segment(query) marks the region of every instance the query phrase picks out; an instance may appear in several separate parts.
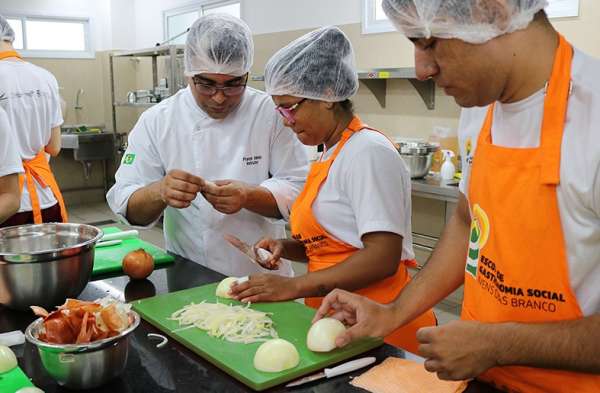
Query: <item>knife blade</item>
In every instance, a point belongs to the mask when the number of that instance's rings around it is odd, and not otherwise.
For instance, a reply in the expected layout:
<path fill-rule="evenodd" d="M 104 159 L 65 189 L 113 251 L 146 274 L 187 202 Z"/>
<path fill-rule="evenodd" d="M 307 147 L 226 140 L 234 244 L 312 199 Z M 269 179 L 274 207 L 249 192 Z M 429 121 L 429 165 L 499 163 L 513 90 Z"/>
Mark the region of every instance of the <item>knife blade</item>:
<path fill-rule="evenodd" d="M 259 249 L 262 253 L 263 259 L 255 252 L 254 248 L 241 240 L 235 236 L 228 234 L 223 234 L 224 237 L 228 242 L 230 244 L 241 252 L 249 258 L 252 262 L 257 264 L 261 267 L 266 269 L 275 270 L 263 265 L 261 261 L 268 259 L 271 255 L 268 251 L 263 249 Z"/>
<path fill-rule="evenodd" d="M 322 371 L 299 379 L 285 385 L 287 387 L 293 387 L 318 380 L 324 378 L 331 378 L 360 369 L 369 365 L 376 361 L 376 357 L 366 357 L 347 362 L 333 368 L 326 368 Z"/>

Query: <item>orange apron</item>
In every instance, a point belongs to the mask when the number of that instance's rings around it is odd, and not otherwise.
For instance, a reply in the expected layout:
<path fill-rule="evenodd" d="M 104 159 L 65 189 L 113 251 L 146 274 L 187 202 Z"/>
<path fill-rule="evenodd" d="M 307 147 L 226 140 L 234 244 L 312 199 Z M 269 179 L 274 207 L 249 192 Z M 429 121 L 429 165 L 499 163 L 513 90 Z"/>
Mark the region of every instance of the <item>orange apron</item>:
<path fill-rule="evenodd" d="M 12 50 L 8 51 L 0 51 L 0 60 L 13 57 L 17 58 L 22 59 L 22 58 L 16 51 Z"/>
<path fill-rule="evenodd" d="M 32 207 L 32 211 L 35 225 L 43 222 L 42 217 L 42 212 L 35 183 L 36 180 L 43 188 L 50 187 L 59 204 L 61 212 L 62 219 L 64 223 L 68 222 L 68 216 L 62 194 L 52 172 L 48 161 L 42 149 L 32 160 L 23 160 L 24 175 L 19 175 L 19 186 L 21 193 L 25 184 L 29 193 Z"/>
<path fill-rule="evenodd" d="M 23 161 L 23 165 L 25 173 L 19 176 L 19 188 L 21 193 L 25 184 L 29 193 L 31 201 L 34 223 L 38 224 L 42 223 L 42 214 L 34 179 L 44 188 L 49 186 L 58 202 L 61 209 L 61 214 L 63 222 L 68 222 L 68 217 L 63 198 L 57 183 L 54 177 L 43 149 L 32 159 Z M 23 58 L 15 51 L 2 51 L 0 54 L 0 60 L 12 57 Z"/>
<path fill-rule="evenodd" d="M 545 99 L 540 148 L 509 148 L 492 145 L 491 132 L 494 106 L 490 107 L 479 137 L 470 177 L 469 197 L 472 219 L 469 249 L 466 266 L 464 300 L 461 318 L 489 323 L 510 321 L 532 323 L 572 320 L 582 318 L 582 312 L 570 284 L 567 258 L 556 192 L 560 179 L 561 146 L 568 101 L 573 50 L 561 35 Z M 528 367 L 511 366 L 492 368 L 478 378 L 505 390 L 513 392 L 600 392 L 600 376 L 588 374 Z"/>
<path fill-rule="evenodd" d="M 291 209 L 290 224 L 293 238 L 304 243 L 308 260 L 308 271 L 312 272 L 329 268 L 343 262 L 359 249 L 334 238 L 320 225 L 313 213 L 312 206 L 319 192 L 320 187 L 327 179 L 331 165 L 351 136 L 355 133 L 367 127 L 358 117 L 355 117 L 344 132 L 335 150 L 329 160 L 313 163 L 307 178 L 304 189 L 297 198 Z M 392 302 L 410 280 L 405 264 L 414 265 L 416 261 L 402 261 L 394 275 L 355 292 L 383 304 Z M 416 353 L 418 345 L 416 338 L 416 332 L 420 327 L 436 325 L 435 314 L 430 310 L 385 338 L 386 342 Z M 320 306 L 322 298 L 306 298 L 305 303 L 311 307 L 316 308 Z"/>

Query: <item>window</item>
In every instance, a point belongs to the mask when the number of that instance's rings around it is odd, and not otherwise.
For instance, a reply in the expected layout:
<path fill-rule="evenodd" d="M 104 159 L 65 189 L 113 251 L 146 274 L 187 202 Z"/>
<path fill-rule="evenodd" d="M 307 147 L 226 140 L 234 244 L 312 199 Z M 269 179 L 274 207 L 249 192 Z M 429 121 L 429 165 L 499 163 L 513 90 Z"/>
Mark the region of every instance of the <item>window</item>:
<path fill-rule="evenodd" d="M 362 27 L 362 33 L 364 34 L 379 33 L 395 31 L 394 27 L 385 14 L 382 5 L 383 0 L 363 0 Z"/>
<path fill-rule="evenodd" d="M 164 40 L 171 44 L 185 44 L 187 34 L 185 32 L 200 16 L 215 13 L 224 13 L 232 15 L 239 18 L 241 14 L 241 6 L 240 1 L 207 1 L 184 7 L 166 11 L 164 13 Z"/>
<path fill-rule="evenodd" d="M 89 19 L 36 17 L 21 16 L 7 18 L 16 35 L 14 47 L 20 51 L 23 56 L 28 57 L 69 58 L 94 58 L 94 53 L 90 45 L 89 28 Z"/>

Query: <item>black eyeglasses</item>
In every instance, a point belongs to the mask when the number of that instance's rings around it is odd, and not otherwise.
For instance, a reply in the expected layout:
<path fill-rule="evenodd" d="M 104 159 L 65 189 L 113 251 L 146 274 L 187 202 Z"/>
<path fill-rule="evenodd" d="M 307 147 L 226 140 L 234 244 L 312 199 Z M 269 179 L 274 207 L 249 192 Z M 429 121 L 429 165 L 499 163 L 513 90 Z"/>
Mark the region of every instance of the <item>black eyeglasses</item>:
<path fill-rule="evenodd" d="M 211 97 L 215 95 L 218 91 L 222 91 L 224 95 L 229 97 L 233 96 L 237 96 L 243 93 L 246 87 L 248 78 L 248 74 L 246 74 L 243 80 L 240 80 L 239 85 L 227 86 L 219 87 L 214 85 L 206 84 L 201 77 L 197 75 L 192 78 L 195 88 L 198 93 L 202 95 Z"/>

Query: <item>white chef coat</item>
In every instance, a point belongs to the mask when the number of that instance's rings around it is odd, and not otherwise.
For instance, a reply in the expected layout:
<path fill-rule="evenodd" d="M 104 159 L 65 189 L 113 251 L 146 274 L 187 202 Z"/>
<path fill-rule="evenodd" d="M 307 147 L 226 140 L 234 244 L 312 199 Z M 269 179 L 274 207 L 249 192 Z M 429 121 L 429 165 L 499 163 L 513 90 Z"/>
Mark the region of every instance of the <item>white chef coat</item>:
<path fill-rule="evenodd" d="M 331 166 L 327 179 L 321 187 L 313 206 L 313 211 L 318 222 L 335 238 L 360 249 L 364 248 L 361 238 L 364 234 L 375 232 L 391 232 L 403 237 L 402 260 L 414 260 L 411 227 L 411 181 L 409 171 L 398 152 L 387 138 L 376 131 L 365 129 L 353 135 L 347 142 Z M 336 149 L 337 145 L 330 148 L 320 160 L 327 160 Z"/>
<path fill-rule="evenodd" d="M 0 177 L 24 172 L 21 159 L 15 146 L 17 143 L 16 137 L 9 122 L 5 111 L 0 106 Z"/>
<path fill-rule="evenodd" d="M 585 316 L 600 313 L 600 90 L 600 60 L 592 58 L 575 49 L 572 67 L 572 93 L 569 100 L 561 150 L 560 185 L 556 188 L 562 227 L 566 245 L 570 282 Z M 541 90 L 524 100 L 508 104 L 496 103 L 492 128 L 492 138 L 494 145 L 516 148 L 539 147 L 545 91 Z M 469 174 L 478 139 L 487 111 L 487 107 L 462 110 L 459 128 L 459 140 L 463 162 L 463 176 L 460 186 L 461 193 L 468 195 Z M 472 147 L 469 153 L 465 150 L 469 142 Z"/>
<path fill-rule="evenodd" d="M 161 179 L 171 170 L 179 169 L 212 181 L 228 179 L 237 180 L 267 188 L 274 196 L 282 216 L 287 219 L 293 202 L 303 186 L 306 178 L 308 161 L 306 152 L 291 130 L 285 128 L 270 97 L 263 92 L 247 87 L 238 107 L 223 120 L 210 118 L 197 104 L 189 87 L 143 113 L 129 136 L 129 144 L 116 177 L 116 183 L 106 195 L 111 209 L 125 220 L 129 197 L 137 190 Z M 164 213 L 164 233 L 168 250 L 229 276 L 242 276 L 266 271 L 250 261 L 222 238 L 224 233 L 231 233 L 251 245 L 264 236 L 285 238 L 284 221 L 266 218 L 244 209 L 235 214 L 228 215 L 218 212 L 199 194 L 188 209 L 178 209 L 167 207 Z M 276 273 L 288 276 L 293 274 L 289 261 L 285 261 Z"/>
<path fill-rule="evenodd" d="M 51 129 L 60 126 L 63 122 L 57 81 L 51 73 L 42 68 L 27 62 L 7 60 L 1 60 L 0 65 L 0 106 L 5 110 L 18 142 L 15 147 L 19 153 L 22 160 L 29 160 L 33 158 L 49 143 L 51 135 Z M 44 209 L 55 205 L 57 201 L 50 187 L 43 188 L 38 182 L 34 180 L 41 208 Z M 30 196 L 27 187 L 23 187 L 19 212 L 32 211 Z"/>

